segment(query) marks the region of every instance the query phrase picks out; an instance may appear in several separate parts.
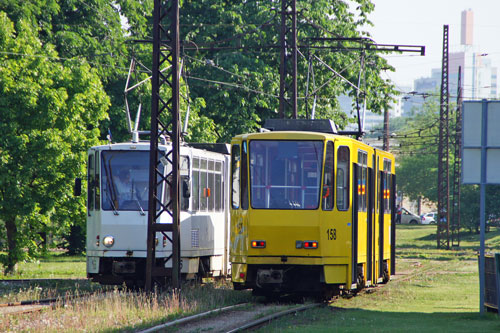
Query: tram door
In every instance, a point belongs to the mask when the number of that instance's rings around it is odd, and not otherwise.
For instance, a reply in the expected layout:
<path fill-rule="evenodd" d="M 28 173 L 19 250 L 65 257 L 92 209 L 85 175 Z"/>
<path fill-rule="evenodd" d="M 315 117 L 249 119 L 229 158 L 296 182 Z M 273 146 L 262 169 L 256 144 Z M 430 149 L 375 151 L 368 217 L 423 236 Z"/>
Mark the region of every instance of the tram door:
<path fill-rule="evenodd" d="M 379 191 L 378 195 L 379 205 L 379 217 L 378 221 L 379 225 L 378 250 L 378 256 L 379 254 L 378 263 L 378 277 L 381 278 L 383 277 L 384 269 L 384 236 L 385 238 L 384 231 L 384 216 L 385 208 L 384 206 L 385 200 L 384 190 L 386 189 L 385 182 L 384 172 L 379 170 Z"/>
<path fill-rule="evenodd" d="M 354 174 L 353 181 L 354 185 L 353 198 L 353 209 L 352 244 L 353 248 L 352 255 L 352 277 L 353 283 L 357 283 L 359 275 L 367 275 L 369 271 L 367 272 L 358 271 L 358 264 L 362 264 L 367 263 L 367 258 L 363 259 L 367 253 L 369 245 L 368 235 L 369 223 L 370 219 L 369 214 L 370 210 L 368 206 L 368 200 L 370 188 L 368 178 L 368 155 L 366 151 L 358 150 L 358 163 L 353 164 Z M 358 261 L 361 257 L 361 262 Z"/>
<path fill-rule="evenodd" d="M 366 249 L 367 251 L 366 255 L 367 261 L 367 271 L 366 273 L 367 277 L 367 281 L 374 281 L 373 256 L 373 226 L 375 214 L 375 186 L 374 167 L 368 169 L 368 210 L 367 241 L 367 245 Z M 375 163 L 372 164 L 375 166 Z"/>
<path fill-rule="evenodd" d="M 391 240 L 391 253 L 390 257 L 391 263 L 391 270 L 390 274 L 395 276 L 396 268 L 396 262 L 395 258 L 396 256 L 395 252 L 396 246 L 396 195 L 396 175 L 392 174 L 391 193 L 391 198 L 390 196 L 391 203 L 391 236 L 390 234 Z"/>

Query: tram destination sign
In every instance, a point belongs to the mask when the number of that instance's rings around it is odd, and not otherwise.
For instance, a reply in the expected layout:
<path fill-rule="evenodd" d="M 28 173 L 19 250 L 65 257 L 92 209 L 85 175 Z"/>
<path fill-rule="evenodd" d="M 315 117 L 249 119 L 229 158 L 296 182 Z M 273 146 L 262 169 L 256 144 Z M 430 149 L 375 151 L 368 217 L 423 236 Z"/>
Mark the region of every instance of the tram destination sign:
<path fill-rule="evenodd" d="M 493 101 L 483 100 L 481 101 L 464 101 L 463 105 L 462 130 L 462 184 L 500 184 L 500 101 Z"/>

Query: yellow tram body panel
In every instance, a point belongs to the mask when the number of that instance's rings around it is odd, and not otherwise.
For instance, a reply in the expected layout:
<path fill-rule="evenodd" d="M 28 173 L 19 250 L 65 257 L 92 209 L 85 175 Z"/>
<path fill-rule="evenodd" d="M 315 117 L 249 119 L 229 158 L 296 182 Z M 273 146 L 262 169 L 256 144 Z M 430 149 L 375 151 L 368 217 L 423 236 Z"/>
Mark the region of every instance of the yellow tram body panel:
<path fill-rule="evenodd" d="M 287 280 L 280 275 L 295 269 L 306 276 L 310 270 L 318 274 L 317 283 L 343 285 L 347 290 L 357 283 L 377 283 L 390 264 L 391 245 L 391 212 L 380 210 L 384 203 L 379 201 L 393 195 L 388 193 L 387 184 L 381 185 L 388 174 L 394 174 L 394 159 L 391 154 L 377 150 L 361 142 L 348 137 L 327 133 L 285 131 L 247 134 L 235 137 L 232 141 L 232 194 L 230 259 L 232 263 L 232 281 L 240 287 L 261 287 L 259 279 L 276 274 L 268 279 L 275 286 Z M 264 181 L 273 176 L 280 179 L 282 183 L 270 185 Z M 289 200 L 282 206 L 273 206 L 271 202 L 282 198 Z M 266 163 L 278 165 L 268 168 Z M 302 161 L 298 156 L 302 153 Z"/>

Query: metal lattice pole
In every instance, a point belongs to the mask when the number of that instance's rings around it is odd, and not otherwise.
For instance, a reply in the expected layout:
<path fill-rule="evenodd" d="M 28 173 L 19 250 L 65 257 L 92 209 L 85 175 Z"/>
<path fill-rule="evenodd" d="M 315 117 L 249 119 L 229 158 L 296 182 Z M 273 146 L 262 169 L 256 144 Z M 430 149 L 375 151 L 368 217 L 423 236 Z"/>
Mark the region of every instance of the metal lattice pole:
<path fill-rule="evenodd" d="M 444 25 L 443 34 L 443 49 L 440 106 L 439 136 L 438 159 L 438 204 L 437 237 L 437 248 L 449 249 L 449 166 L 448 162 L 449 156 L 449 133 L 448 128 L 449 120 L 449 101 L 448 78 L 449 59 L 448 58 L 449 51 L 448 42 L 449 37 L 448 32 L 449 28 L 448 25 Z"/>
<path fill-rule="evenodd" d="M 383 144 L 383 150 L 388 151 L 389 151 L 389 112 L 386 107 L 384 111 L 384 125 Z"/>
<path fill-rule="evenodd" d="M 281 51 L 280 62 L 280 83 L 279 114 L 281 118 L 286 118 L 287 110 L 291 108 L 291 118 L 297 119 L 297 38 L 296 25 L 297 21 L 296 0 L 282 0 L 280 44 Z M 291 25 L 287 24 L 290 20 Z"/>
<path fill-rule="evenodd" d="M 461 71 L 461 67 L 459 67 L 458 78 L 457 97 L 456 120 L 456 129 L 454 147 L 453 181 L 451 211 L 451 237 L 452 247 L 456 247 L 460 246 L 460 238 L 459 234 L 460 228 L 460 205 L 461 183 L 461 150 L 462 128 L 462 102 Z"/>
<path fill-rule="evenodd" d="M 179 174 L 178 170 L 179 162 L 180 132 L 179 105 L 179 56 L 180 52 L 179 41 L 179 0 L 155 0 L 153 18 L 153 51 L 152 84 L 151 134 L 150 143 L 150 166 L 149 189 L 146 274 L 145 289 L 151 292 L 155 278 L 164 278 L 171 275 L 173 288 L 180 288 L 180 236 L 179 223 L 180 219 Z M 158 261 L 155 255 L 156 239 L 157 233 L 163 234 L 172 244 L 172 254 L 167 260 L 172 260 L 172 270 L 165 268 L 165 260 Z M 169 137 L 172 145 L 170 150 L 165 153 L 158 149 L 159 140 L 163 137 Z M 169 202 L 163 202 L 161 190 L 167 183 L 170 188 L 171 193 Z M 160 217 L 166 211 L 172 218 L 172 223 L 157 223 Z M 165 85 L 171 90 L 171 97 L 160 96 L 160 89 Z M 161 72 L 162 67 L 172 66 L 166 71 Z"/>

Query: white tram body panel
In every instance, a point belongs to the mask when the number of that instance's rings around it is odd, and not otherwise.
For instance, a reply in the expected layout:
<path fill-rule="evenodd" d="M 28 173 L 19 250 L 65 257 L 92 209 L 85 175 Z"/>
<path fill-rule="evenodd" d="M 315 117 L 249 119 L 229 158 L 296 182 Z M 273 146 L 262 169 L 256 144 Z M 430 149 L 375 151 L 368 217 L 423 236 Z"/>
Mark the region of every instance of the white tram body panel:
<path fill-rule="evenodd" d="M 144 283 L 145 272 L 148 206 L 149 172 L 149 142 L 134 143 L 130 142 L 92 147 L 88 152 L 87 249 L 87 276 L 97 282 L 105 284 L 125 284 L 139 286 Z M 180 220 L 181 256 L 182 263 L 181 272 L 188 278 L 192 278 L 196 275 L 204 276 L 230 275 L 230 267 L 228 258 L 229 238 L 229 186 L 228 182 L 229 154 L 216 152 L 183 145 L 180 150 L 181 204 Z M 156 260 L 163 260 L 171 255 L 171 244 L 163 234 L 156 233 Z M 170 199 L 170 191 L 164 183 L 163 188 L 157 190 L 164 204 Z M 160 216 L 156 223 L 172 223 L 172 217 L 165 211 Z M 165 151 L 171 150 L 169 143 L 159 146 L 160 150 Z M 172 260 L 168 260 L 165 267 L 171 266 Z"/>

